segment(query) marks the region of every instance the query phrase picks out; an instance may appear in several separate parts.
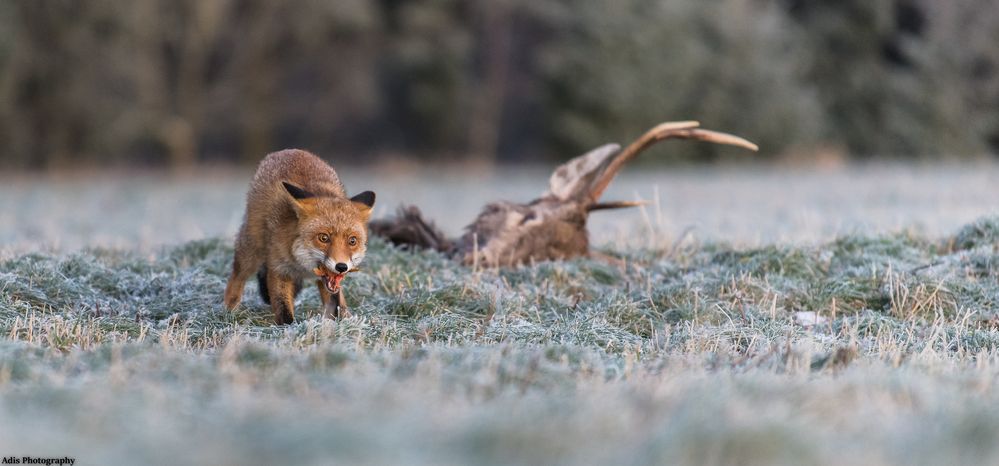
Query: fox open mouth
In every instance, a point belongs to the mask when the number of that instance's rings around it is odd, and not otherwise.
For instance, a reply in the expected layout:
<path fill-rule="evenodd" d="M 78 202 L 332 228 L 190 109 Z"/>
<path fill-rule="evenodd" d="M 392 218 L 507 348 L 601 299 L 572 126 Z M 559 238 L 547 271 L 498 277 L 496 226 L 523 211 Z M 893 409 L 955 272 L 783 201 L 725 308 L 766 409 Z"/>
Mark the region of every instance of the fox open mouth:
<path fill-rule="evenodd" d="M 322 279 L 324 284 L 329 292 L 336 294 L 340 292 L 340 285 L 347 273 L 335 273 L 327 271 L 324 267 L 318 267 L 314 269 L 314 273 Z"/>

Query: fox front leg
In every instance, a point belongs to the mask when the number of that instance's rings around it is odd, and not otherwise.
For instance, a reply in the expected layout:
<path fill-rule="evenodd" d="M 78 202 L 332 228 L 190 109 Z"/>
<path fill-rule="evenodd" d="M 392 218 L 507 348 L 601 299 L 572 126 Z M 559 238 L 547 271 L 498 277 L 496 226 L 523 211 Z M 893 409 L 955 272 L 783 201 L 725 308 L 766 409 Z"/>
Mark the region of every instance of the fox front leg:
<path fill-rule="evenodd" d="M 289 324 L 294 323 L 294 299 L 296 292 L 296 281 L 279 276 L 270 272 L 267 276 L 267 285 L 271 306 L 274 313 L 275 321 L 276 325 Z"/>
<path fill-rule="evenodd" d="M 334 295 L 334 300 L 336 301 L 338 310 L 337 315 L 341 318 L 348 318 L 352 316 L 348 309 L 343 289 L 341 288 L 339 292 Z"/>
<path fill-rule="evenodd" d="M 317 286 L 323 305 L 323 314 L 327 317 L 337 319 L 350 317 L 351 315 L 347 308 L 342 287 L 338 293 L 334 294 L 329 291 L 325 285 L 323 280 L 317 280 Z"/>

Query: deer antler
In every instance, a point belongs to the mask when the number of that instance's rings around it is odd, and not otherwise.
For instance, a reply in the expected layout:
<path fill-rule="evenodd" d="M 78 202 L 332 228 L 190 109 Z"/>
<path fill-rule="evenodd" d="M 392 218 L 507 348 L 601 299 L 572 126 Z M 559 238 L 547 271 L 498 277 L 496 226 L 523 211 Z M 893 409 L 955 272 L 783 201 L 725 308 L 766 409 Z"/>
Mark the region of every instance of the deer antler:
<path fill-rule="evenodd" d="M 663 123 L 653 128 L 622 150 L 615 144 L 605 145 L 570 160 L 556 168 L 549 181 L 549 189 L 538 198 L 528 203 L 496 202 L 486 205 L 458 240 L 450 241 L 432 223 L 425 221 L 416 207 L 401 208 L 395 218 L 372 222 L 369 227 L 372 233 L 386 237 L 394 243 L 436 249 L 469 264 L 484 264 L 492 266 L 514 265 L 536 260 L 553 260 L 583 256 L 591 253 L 586 223 L 591 211 L 641 206 L 644 201 L 599 202 L 601 195 L 624 164 L 658 141 L 674 138 L 693 139 L 742 147 L 756 151 L 756 145 L 744 139 L 729 134 L 700 129 L 698 121 Z"/>
<path fill-rule="evenodd" d="M 757 152 L 759 147 L 755 144 L 740 137 L 725 133 L 708 130 L 699 129 L 700 124 L 696 121 L 683 121 L 681 122 L 668 122 L 657 125 L 619 152 L 605 160 L 606 165 L 594 181 L 590 183 L 589 196 L 590 203 L 596 203 L 606 189 L 609 184 L 624 165 L 649 147 L 660 141 L 677 138 L 684 139 L 695 139 L 720 144 L 732 145 L 745 148 Z"/>

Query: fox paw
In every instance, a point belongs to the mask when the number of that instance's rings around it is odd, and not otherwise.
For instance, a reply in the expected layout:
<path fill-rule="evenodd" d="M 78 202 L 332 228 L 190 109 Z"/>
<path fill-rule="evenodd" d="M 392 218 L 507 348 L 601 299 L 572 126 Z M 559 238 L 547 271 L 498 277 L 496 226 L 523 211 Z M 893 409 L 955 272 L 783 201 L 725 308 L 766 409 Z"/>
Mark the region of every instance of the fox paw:
<path fill-rule="evenodd" d="M 235 295 L 232 296 L 228 295 L 224 299 L 224 305 L 227 310 L 231 311 L 235 309 L 241 302 L 241 296 Z"/>

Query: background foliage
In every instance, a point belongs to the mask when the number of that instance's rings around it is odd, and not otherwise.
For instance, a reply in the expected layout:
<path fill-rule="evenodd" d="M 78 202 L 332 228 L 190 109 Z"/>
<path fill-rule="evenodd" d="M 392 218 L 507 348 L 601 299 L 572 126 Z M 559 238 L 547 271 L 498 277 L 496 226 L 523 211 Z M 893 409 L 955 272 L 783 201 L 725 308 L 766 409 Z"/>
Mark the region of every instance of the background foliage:
<path fill-rule="evenodd" d="M 0 5 L 0 167 L 40 169 L 92 165 L 166 165 L 178 167 L 221 161 L 247 163 L 274 149 L 302 146 L 339 160 L 403 155 L 423 159 L 492 162 L 562 158 L 601 142 L 631 138 L 654 122 L 669 119 L 698 119 L 710 127 L 746 135 L 762 144 L 765 158 L 832 150 L 860 158 L 884 156 L 975 156 L 999 150 L 999 10 L 987 0 L 842 0 L 718 0 L 706 2 L 559 0 L 290 1 L 232 0 L 139 0 L 124 3 L 107 0 L 14 0 Z M 716 148 L 696 147 L 676 155 L 704 160 L 714 157 Z"/>

